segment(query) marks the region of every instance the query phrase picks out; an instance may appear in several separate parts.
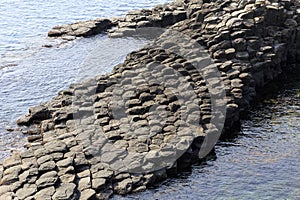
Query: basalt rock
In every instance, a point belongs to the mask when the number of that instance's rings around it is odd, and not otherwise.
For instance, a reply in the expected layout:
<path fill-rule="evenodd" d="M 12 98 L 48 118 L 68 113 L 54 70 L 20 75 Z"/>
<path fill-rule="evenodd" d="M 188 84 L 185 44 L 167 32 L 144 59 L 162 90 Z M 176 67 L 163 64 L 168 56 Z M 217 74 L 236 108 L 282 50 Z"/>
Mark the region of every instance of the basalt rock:
<path fill-rule="evenodd" d="M 79 37 L 88 37 L 90 36 L 99 34 L 107 30 L 116 25 L 116 20 L 112 21 L 108 19 L 97 19 L 95 20 L 83 21 L 65 25 L 57 26 L 53 27 L 48 33 L 49 38 L 50 37 L 64 37 L 68 36 Z"/>
<path fill-rule="evenodd" d="M 224 1 L 181 1 L 147 10 L 129 12 L 119 27 L 133 30 L 137 27 L 150 26 L 168 27 L 169 32 L 162 34 L 154 42 L 139 50 L 128 55 L 123 63 L 115 67 L 110 74 L 97 76 L 91 79 L 71 85 L 69 89 L 61 92 L 48 103 L 30 110 L 30 114 L 18 122 L 28 125 L 40 125 L 40 134 L 39 143 L 34 139 L 23 153 L 15 153 L 3 162 L 0 168 L 0 199 L 81 199 L 105 199 L 114 194 L 124 194 L 141 191 L 207 155 L 205 149 L 214 144 L 214 139 L 203 142 L 205 138 L 221 133 L 226 137 L 226 130 L 234 126 L 239 122 L 241 114 L 247 110 L 255 98 L 257 92 L 284 72 L 289 73 L 289 66 L 299 60 L 300 29 L 299 25 L 300 5 L 296 0 L 271 2 L 258 0 L 241 1 L 228 0 Z M 226 114 L 215 108 L 223 104 Z"/>

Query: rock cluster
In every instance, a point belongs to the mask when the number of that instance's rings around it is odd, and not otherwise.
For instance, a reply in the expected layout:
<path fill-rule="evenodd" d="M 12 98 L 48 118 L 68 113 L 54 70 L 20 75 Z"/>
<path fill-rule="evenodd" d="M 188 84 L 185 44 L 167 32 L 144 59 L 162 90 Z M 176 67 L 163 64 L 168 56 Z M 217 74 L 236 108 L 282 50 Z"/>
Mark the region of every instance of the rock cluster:
<path fill-rule="evenodd" d="M 110 30 L 109 37 L 120 37 L 129 33 L 134 32 L 136 28 L 151 27 L 167 27 L 172 25 L 180 21 L 187 19 L 187 5 L 184 1 L 181 0 L 166 4 L 162 5 L 159 5 L 150 10 L 150 9 L 137 10 L 128 12 L 123 20 L 118 21 L 118 29 Z"/>
<path fill-rule="evenodd" d="M 188 165 L 197 159 L 203 145 L 207 145 L 205 138 L 223 130 L 223 125 L 228 129 L 239 121 L 239 114 L 247 109 L 256 96 L 257 90 L 280 75 L 284 71 L 289 72 L 288 66 L 300 60 L 300 5 L 298 1 L 291 0 L 273 1 L 256 0 L 240 1 L 231 0 L 213 1 L 192 1 L 175 2 L 169 10 L 163 9 L 156 15 L 162 17 L 157 20 L 158 26 L 164 27 L 163 22 L 169 26 L 169 31 L 161 35 L 156 41 L 141 49 L 128 55 L 125 62 L 115 67 L 112 73 L 71 85 L 69 89 L 62 91 L 50 102 L 30 109 L 30 113 L 17 122 L 22 125 L 36 125 L 40 128 L 34 132 L 26 151 L 12 154 L 8 159 L 4 160 L 0 168 L 0 199 L 107 199 L 112 193 L 125 194 L 144 190 L 150 185 L 165 178 L 179 169 Z M 148 23 L 157 7 L 150 11 L 133 12 L 127 15 L 123 24 L 119 22 L 120 29 L 127 28 L 131 22 L 133 27 L 153 25 Z M 214 109 L 223 105 L 226 113 Z M 170 11 L 171 21 L 163 18 Z"/>
<path fill-rule="evenodd" d="M 94 35 L 99 34 L 107 30 L 116 25 L 116 22 L 114 22 L 108 19 L 95 19 L 97 20 L 82 21 L 70 24 L 57 26 L 53 27 L 48 33 L 49 38 L 50 37 L 63 37 L 67 39 L 74 39 L 77 37 L 88 37 Z"/>
<path fill-rule="evenodd" d="M 239 114 L 248 108 L 249 104 L 256 95 L 256 91 L 261 88 L 281 74 L 283 70 L 288 71 L 288 66 L 300 60 L 299 47 L 300 42 L 299 39 L 299 2 L 295 1 L 276 1 L 272 2 L 261 0 L 250 0 L 248 1 L 219 1 L 202 5 L 202 9 L 190 14 L 196 17 L 195 22 L 191 22 L 190 27 L 195 27 L 197 40 L 208 48 L 210 55 L 216 63 L 221 63 L 220 70 L 224 79 L 225 88 L 228 101 L 228 107 L 226 124 L 229 128 L 233 123 L 239 119 Z"/>
<path fill-rule="evenodd" d="M 147 27 L 167 27 L 175 23 L 183 20 L 187 18 L 187 8 L 185 3 L 181 0 L 172 3 L 168 3 L 163 5 L 159 5 L 155 7 L 151 10 L 148 9 L 138 10 L 128 12 L 124 18 L 118 17 L 113 18 L 109 19 L 98 19 L 94 20 L 82 21 L 70 24 L 62 25 L 53 27 L 48 33 L 48 37 L 62 37 L 63 39 L 70 40 L 74 39 L 78 37 L 87 37 L 95 35 L 109 30 L 111 37 L 120 37 L 125 33 L 134 31 L 136 28 Z M 117 29 L 110 29 L 116 26 L 119 28 Z"/>

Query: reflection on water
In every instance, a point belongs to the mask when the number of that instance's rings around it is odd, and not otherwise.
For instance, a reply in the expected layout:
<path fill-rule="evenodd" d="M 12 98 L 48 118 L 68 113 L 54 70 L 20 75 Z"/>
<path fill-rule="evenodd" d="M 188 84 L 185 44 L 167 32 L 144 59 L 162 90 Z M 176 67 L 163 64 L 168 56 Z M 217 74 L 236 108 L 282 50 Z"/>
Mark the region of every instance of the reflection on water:
<path fill-rule="evenodd" d="M 243 122 L 242 126 L 242 130 L 237 137 L 232 140 L 220 142 L 216 147 L 217 160 L 209 160 L 206 164 L 199 166 L 193 166 L 190 173 L 185 172 L 178 178 L 168 180 L 157 188 L 138 194 L 133 194 L 127 197 L 115 196 L 114 199 L 155 199 L 164 200 L 175 199 L 216 200 L 271 199 L 300 199 L 300 109 L 300 100 L 299 95 L 300 85 L 299 89 L 295 89 L 280 93 L 276 99 L 264 104 L 260 106 L 251 113 L 250 119 Z"/>

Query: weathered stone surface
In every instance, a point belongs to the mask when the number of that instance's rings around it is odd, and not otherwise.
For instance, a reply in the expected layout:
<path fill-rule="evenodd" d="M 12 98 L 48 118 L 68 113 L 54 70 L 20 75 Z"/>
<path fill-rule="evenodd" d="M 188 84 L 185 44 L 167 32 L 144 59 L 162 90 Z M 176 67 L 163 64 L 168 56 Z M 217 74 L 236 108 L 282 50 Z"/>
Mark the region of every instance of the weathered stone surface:
<path fill-rule="evenodd" d="M 82 191 L 80 195 L 80 200 L 91 200 L 96 199 L 96 192 L 94 190 L 90 189 L 85 189 L 87 190 Z"/>
<path fill-rule="evenodd" d="M 4 160 L 2 163 L 3 168 L 5 169 L 16 166 L 16 165 L 20 165 L 21 163 L 21 159 L 19 155 L 15 154 L 10 157 Z"/>
<path fill-rule="evenodd" d="M 126 179 L 120 182 L 115 184 L 114 189 L 115 192 L 119 194 L 126 194 L 131 192 L 132 190 L 132 180 L 128 178 L 129 179 Z"/>
<path fill-rule="evenodd" d="M 36 192 L 37 192 L 37 186 L 33 184 L 25 184 L 21 189 L 17 190 L 16 194 L 19 199 L 24 199 L 32 195 Z"/>
<path fill-rule="evenodd" d="M 41 166 L 37 169 L 40 171 L 50 171 L 55 169 L 56 165 L 54 161 L 48 161 L 50 162 L 46 162 L 40 165 Z"/>
<path fill-rule="evenodd" d="M 32 167 L 21 174 L 19 176 L 19 181 L 22 182 L 34 183 L 36 181 L 38 174 L 39 173 L 37 168 Z"/>
<path fill-rule="evenodd" d="M 45 144 L 45 148 L 49 153 L 64 152 L 65 152 L 67 147 L 66 148 L 66 144 L 60 141 L 52 141 L 50 142 L 49 142 Z"/>
<path fill-rule="evenodd" d="M 37 192 L 34 196 L 35 199 L 38 200 L 51 200 L 54 193 L 55 193 L 55 189 L 52 185 L 52 187 L 48 187 Z"/>
<path fill-rule="evenodd" d="M 112 177 L 113 173 L 113 171 L 103 170 L 101 170 L 97 172 L 92 174 L 93 178 L 96 178 L 94 179 L 99 178 L 108 178 Z"/>
<path fill-rule="evenodd" d="M 65 183 L 61 184 L 57 189 L 56 187 L 56 192 L 54 194 L 52 198 L 54 200 L 62 200 L 71 199 L 72 196 L 74 196 L 74 191 L 76 187 L 77 186 L 73 183 Z"/>
<path fill-rule="evenodd" d="M 6 193 L 11 192 L 10 186 L 6 185 L 2 185 L 1 187 L 0 185 L 0 196 Z"/>
<path fill-rule="evenodd" d="M 114 192 L 120 194 L 142 191 L 148 186 L 167 177 L 167 170 L 175 172 L 182 167 L 189 166 L 194 160 L 205 136 L 223 130 L 219 123 L 212 124 L 213 119 L 226 120 L 225 129 L 228 129 L 239 121 L 240 113 L 245 111 L 256 96 L 256 90 L 275 79 L 284 71 L 289 71 L 286 63 L 294 63 L 299 60 L 300 36 L 299 4 L 294 0 L 275 3 L 267 1 L 239 1 L 235 0 L 221 1 L 185 1 L 179 0 L 173 3 L 156 7 L 151 10 L 141 10 L 128 13 L 124 19 L 113 20 L 119 27 L 110 34 L 120 35 L 141 34 L 135 27 L 168 27 L 172 34 L 166 35 L 155 31 L 151 36 L 159 36 L 155 42 L 128 55 L 123 63 L 116 66 L 111 73 L 95 77 L 77 84 L 72 84 L 69 89 L 62 91 L 48 103 L 30 109 L 29 115 L 19 120 L 19 124 L 36 126 L 26 133 L 30 135 L 28 149 L 5 160 L 0 168 L 0 199 L 8 199 L 19 195 L 27 199 L 106 199 Z M 48 36 L 63 37 L 68 40 L 97 33 L 107 28 L 100 29 L 102 21 L 96 20 L 55 27 Z M 214 104 L 223 104 L 226 115 L 214 111 Z M 222 96 L 222 89 L 227 96 Z M 191 45 L 192 41 L 199 42 Z"/>
<path fill-rule="evenodd" d="M 104 178 L 93 178 L 92 181 L 92 188 L 96 190 L 96 191 L 100 191 L 103 187 L 104 188 L 106 181 L 106 179 Z"/>
<path fill-rule="evenodd" d="M 9 185 L 17 181 L 18 179 L 18 177 L 14 175 L 10 174 L 3 176 L 0 183 L 2 185 Z"/>
<path fill-rule="evenodd" d="M 48 172 L 44 174 L 42 174 L 36 182 L 36 184 L 38 188 L 42 188 L 52 186 L 55 184 L 58 178 L 57 173 L 56 171 L 50 171 L 52 172 Z"/>
<path fill-rule="evenodd" d="M 41 106 L 36 106 L 29 109 L 29 115 L 21 118 L 16 122 L 20 125 L 29 125 L 31 123 L 38 123 L 44 120 L 51 118 L 51 113 L 47 107 L 43 105 L 39 105 Z"/>
<path fill-rule="evenodd" d="M 86 189 L 91 188 L 91 181 L 90 177 L 83 177 L 85 178 L 81 178 L 79 181 L 78 186 L 79 191 L 82 191 Z"/>
<path fill-rule="evenodd" d="M 22 170 L 21 166 L 19 165 L 15 166 L 9 168 L 5 170 L 3 175 L 5 176 L 7 175 L 11 175 L 17 177 L 18 177 L 18 176 Z"/>
<path fill-rule="evenodd" d="M 111 20 L 107 19 L 95 19 L 97 20 L 84 21 L 78 22 L 71 24 L 53 27 L 48 33 L 49 38 L 50 37 L 62 37 L 66 38 L 66 36 L 84 37 L 86 37 L 94 35 L 101 33 L 114 26 L 114 24 Z M 69 37 L 66 39 L 71 38 Z"/>
<path fill-rule="evenodd" d="M 63 174 L 65 175 L 61 175 L 59 178 L 62 183 L 71 183 L 75 181 L 75 175 L 73 174 Z"/>
<path fill-rule="evenodd" d="M 47 155 L 43 156 L 38 159 L 37 158 L 37 163 L 40 165 L 44 163 L 52 160 L 53 159 L 51 155 Z"/>
<path fill-rule="evenodd" d="M 66 158 L 57 162 L 56 165 L 59 167 L 67 167 L 73 164 L 74 158 L 72 157 L 68 157 L 70 158 Z"/>
<path fill-rule="evenodd" d="M 2 195 L 0 195 L 0 199 L 4 199 L 3 200 L 5 199 L 6 200 L 13 200 L 13 193 L 6 193 Z"/>

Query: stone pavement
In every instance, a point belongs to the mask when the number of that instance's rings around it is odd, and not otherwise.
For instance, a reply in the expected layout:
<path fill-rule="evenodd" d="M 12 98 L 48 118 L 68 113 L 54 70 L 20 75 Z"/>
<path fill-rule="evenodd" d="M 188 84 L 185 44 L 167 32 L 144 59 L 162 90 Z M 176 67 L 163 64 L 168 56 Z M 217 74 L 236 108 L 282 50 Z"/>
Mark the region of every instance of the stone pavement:
<path fill-rule="evenodd" d="M 283 72 L 290 73 L 290 66 L 300 60 L 300 33 L 300 7 L 299 2 L 291 0 L 274 1 L 252 0 L 244 1 L 226 0 L 224 1 L 193 1 L 175 2 L 186 10 L 186 16 L 167 24 L 168 30 L 147 46 L 128 55 L 123 64 L 117 65 L 110 74 L 96 76 L 83 82 L 71 85 L 69 89 L 62 91 L 48 103 L 31 108 L 29 114 L 18 120 L 19 125 L 37 126 L 38 130 L 30 132 L 30 142 L 24 152 L 16 152 L 3 162 L 0 168 L 0 199 L 44 199 L 108 199 L 113 193 L 122 194 L 142 191 L 154 183 L 162 180 L 207 155 L 221 134 L 239 122 L 239 115 L 247 110 L 255 98 L 257 89 L 262 90 L 265 85 L 275 79 Z M 134 33 L 145 34 L 150 30 L 162 29 L 143 29 L 128 32 L 123 28 L 127 26 L 123 23 L 117 31 L 118 35 L 126 35 Z M 136 17 L 126 18 L 127 22 L 139 23 Z"/>

